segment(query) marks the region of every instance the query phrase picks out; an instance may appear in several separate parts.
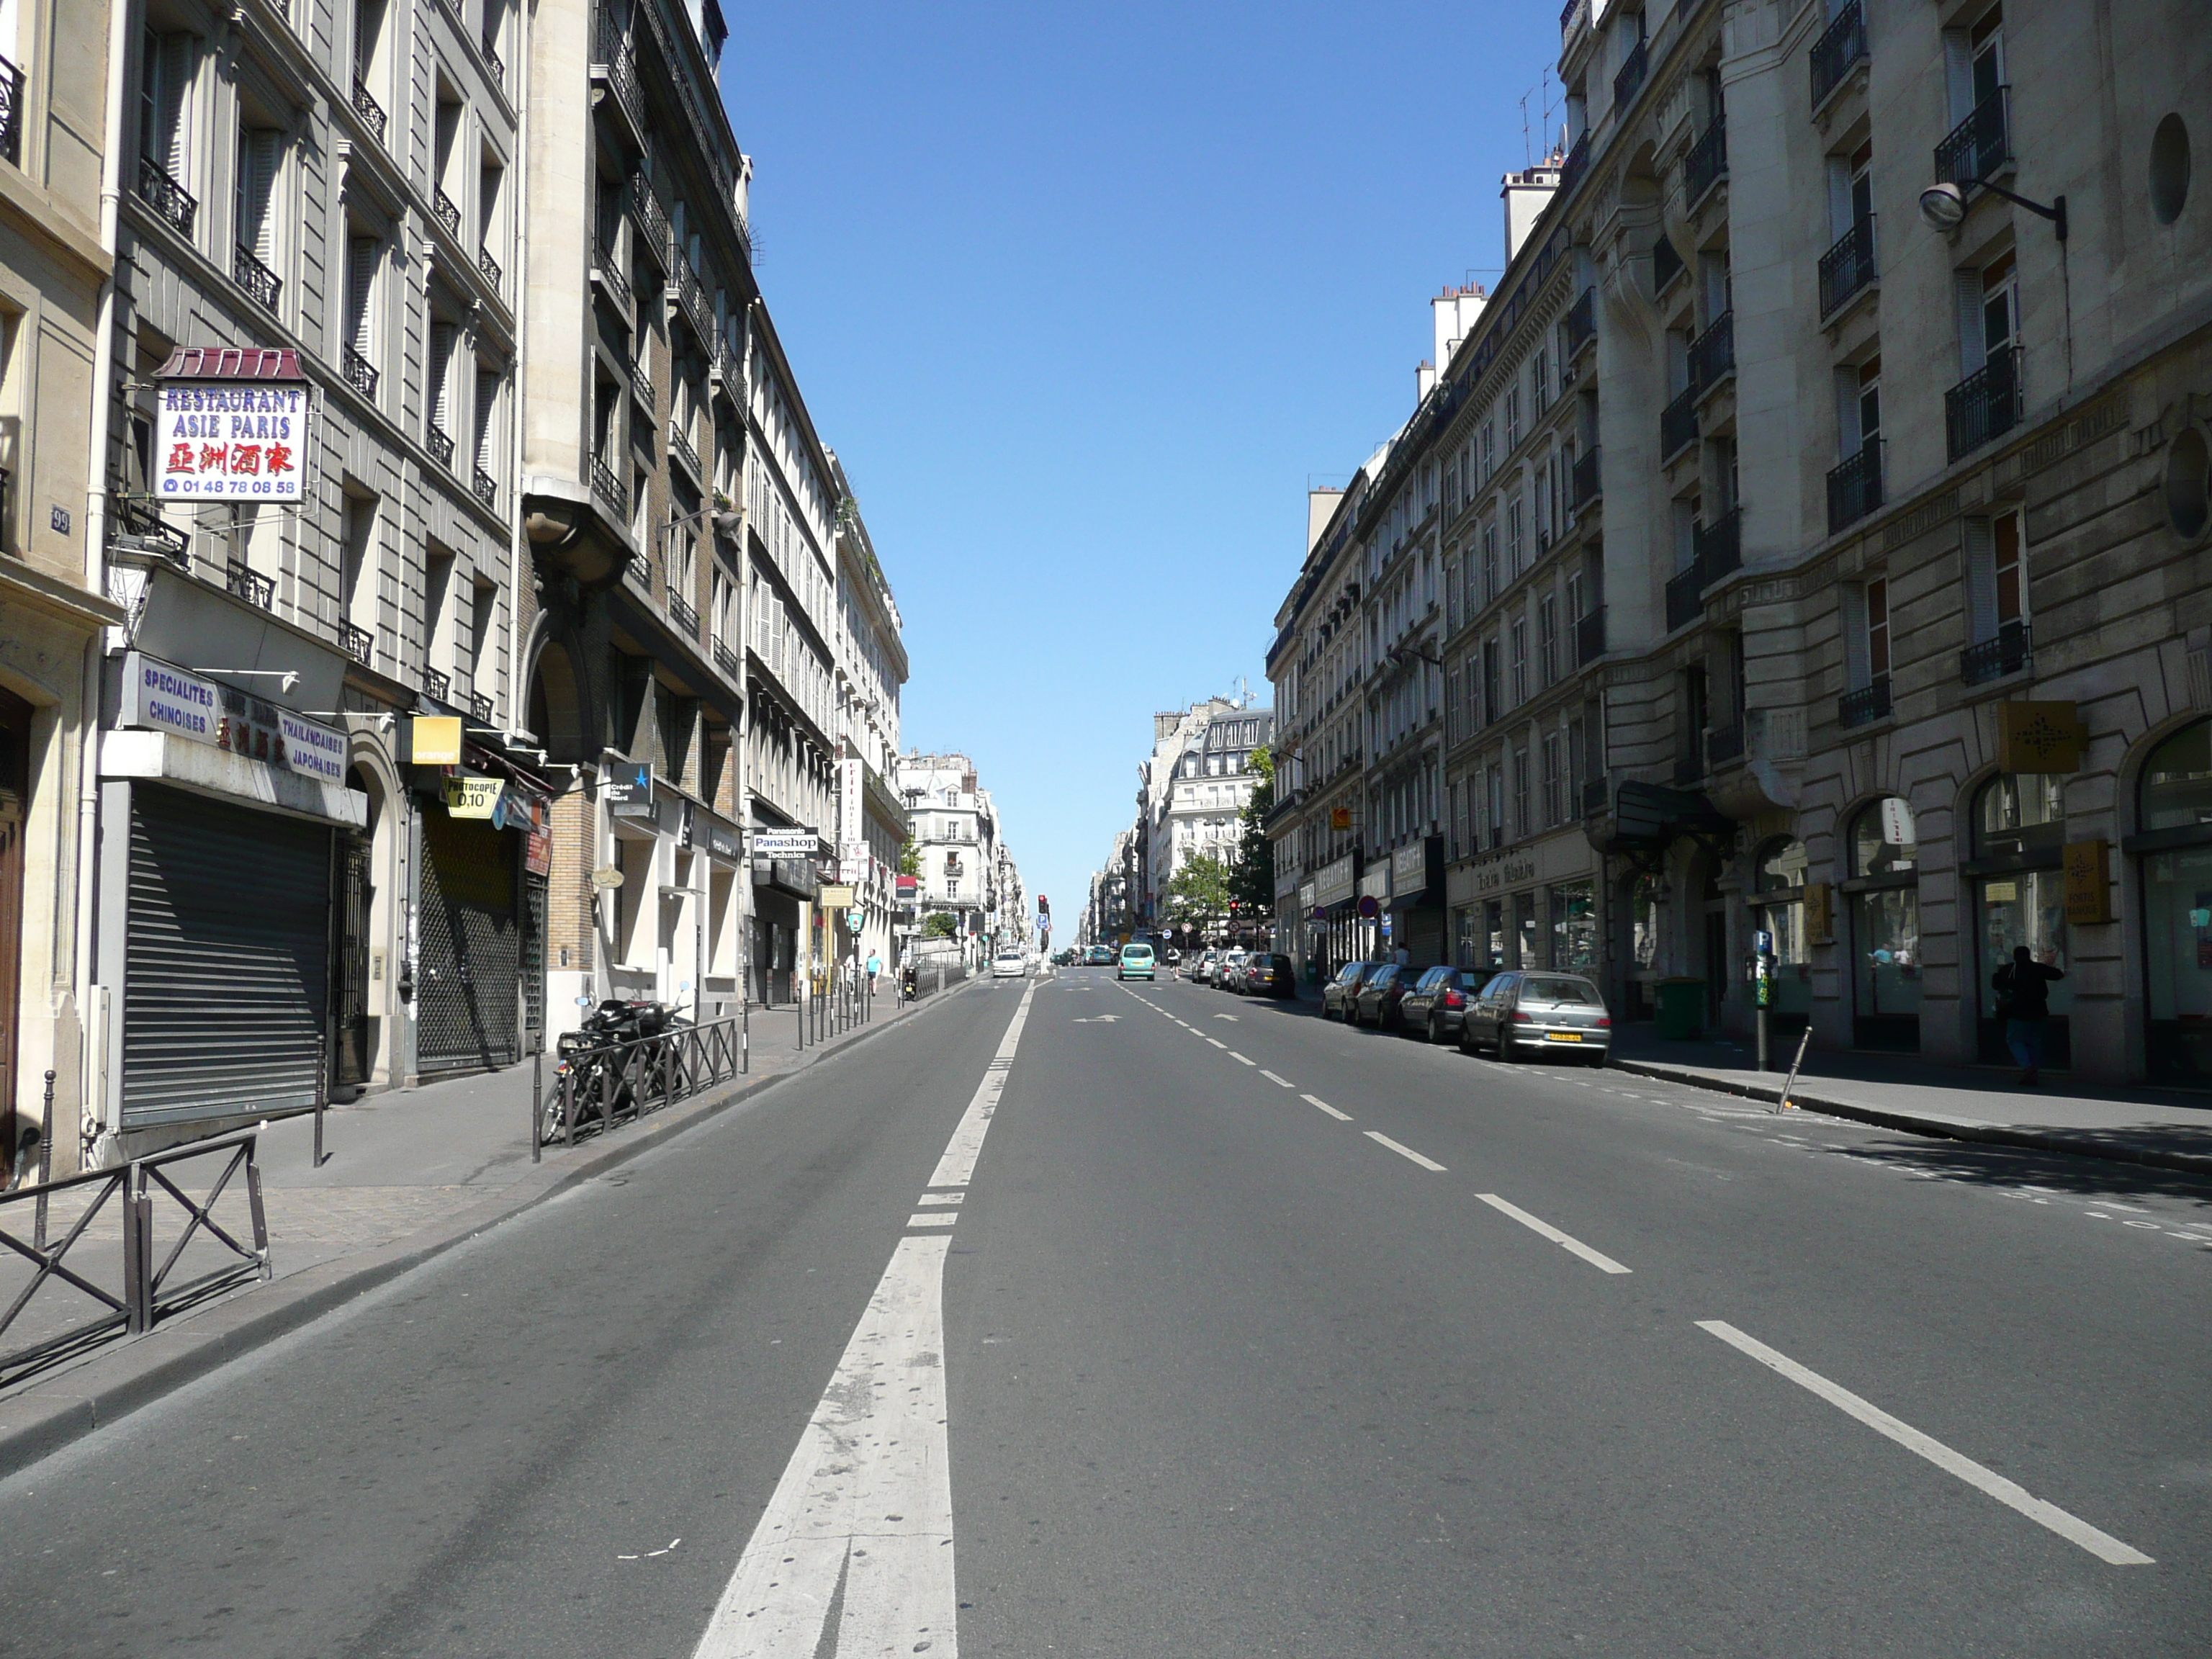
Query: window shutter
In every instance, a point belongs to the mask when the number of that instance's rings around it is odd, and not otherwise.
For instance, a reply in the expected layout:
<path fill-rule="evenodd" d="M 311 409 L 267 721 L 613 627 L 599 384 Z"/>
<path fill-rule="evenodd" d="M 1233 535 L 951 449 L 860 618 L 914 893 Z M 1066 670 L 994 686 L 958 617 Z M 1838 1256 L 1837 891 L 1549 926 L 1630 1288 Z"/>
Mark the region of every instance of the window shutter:
<path fill-rule="evenodd" d="M 1996 610 L 1993 532 L 1987 519 L 1970 518 L 1966 520 L 1962 550 L 1965 598 L 1969 644 L 1980 644 L 1995 638 L 1996 632 Z"/>
<path fill-rule="evenodd" d="M 1868 611 L 1865 589 L 1861 584 L 1845 584 L 1841 588 L 1846 690 L 1857 690 L 1867 687 L 1871 679 L 1867 637 Z"/>
<path fill-rule="evenodd" d="M 192 36 L 180 33 L 161 37 L 156 113 L 158 139 L 151 152 L 173 179 L 183 183 L 189 167 L 190 97 L 194 42 Z"/>
<path fill-rule="evenodd" d="M 1979 372 L 1986 360 L 1983 313 L 1983 277 L 1978 267 L 1955 270 L 1954 275 L 1961 379 Z"/>
<path fill-rule="evenodd" d="M 347 270 L 347 343 L 365 358 L 370 356 L 372 345 L 371 310 L 378 243 L 373 238 L 355 237 L 349 240 Z"/>
<path fill-rule="evenodd" d="M 1832 373 L 1838 424 L 1838 459 L 1848 459 L 1857 453 L 1864 435 L 1860 429 L 1860 414 L 1858 371 L 1856 368 L 1838 368 Z"/>
<path fill-rule="evenodd" d="M 1963 31 L 1946 31 L 1943 35 L 1944 65 L 1950 125 L 1954 127 L 1972 112 L 1974 102 L 1971 35 Z"/>
<path fill-rule="evenodd" d="M 452 433 L 450 392 L 450 373 L 456 333 L 455 325 L 434 321 L 431 326 L 428 369 L 431 425 L 437 430 L 450 436 Z"/>
<path fill-rule="evenodd" d="M 476 429 L 475 465 L 484 473 L 495 477 L 497 470 L 494 465 L 494 430 L 499 380 L 495 374 L 479 371 L 476 380 L 475 417 Z"/>
<path fill-rule="evenodd" d="M 270 208 L 277 163 L 279 134 L 272 129 L 250 129 L 242 133 L 240 148 L 238 244 L 265 266 L 274 267 L 274 216 Z"/>

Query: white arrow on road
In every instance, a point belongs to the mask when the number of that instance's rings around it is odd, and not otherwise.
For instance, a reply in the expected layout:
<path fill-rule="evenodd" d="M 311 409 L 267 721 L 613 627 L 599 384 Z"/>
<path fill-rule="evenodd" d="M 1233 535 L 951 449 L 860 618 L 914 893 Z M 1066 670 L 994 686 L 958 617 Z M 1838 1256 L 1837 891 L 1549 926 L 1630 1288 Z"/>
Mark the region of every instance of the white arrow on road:
<path fill-rule="evenodd" d="M 1117 1023 L 1121 1017 L 1109 1014 L 1090 1018 L 1078 1018 L 1070 1022 L 1078 1024 L 1091 1023 Z"/>
<path fill-rule="evenodd" d="M 1239 1020 L 1239 1017 L 1223 1013 L 1218 1013 L 1212 1017 L 1218 1019 L 1227 1020 L 1237 1024 Z"/>

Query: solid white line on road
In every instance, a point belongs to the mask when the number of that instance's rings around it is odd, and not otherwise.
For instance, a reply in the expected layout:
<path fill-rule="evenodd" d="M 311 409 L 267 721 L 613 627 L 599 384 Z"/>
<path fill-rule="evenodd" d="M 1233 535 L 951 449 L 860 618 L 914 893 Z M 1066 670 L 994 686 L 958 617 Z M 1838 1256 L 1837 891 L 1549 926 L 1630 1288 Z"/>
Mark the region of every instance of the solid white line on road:
<path fill-rule="evenodd" d="M 1236 1051 L 1229 1051 L 1231 1057 L 1249 1066 L 1255 1066 L 1255 1062 Z"/>
<path fill-rule="evenodd" d="M 1479 1193 L 1478 1199 L 1607 1273 L 1629 1274 L 1632 1270 L 1556 1229 L 1496 1194 Z"/>
<path fill-rule="evenodd" d="M 957 1656 L 957 1609 L 944 1359 L 942 1278 L 951 1237 L 939 1231 L 902 1237 L 710 1619 L 693 1659 L 812 1659 L 822 1647 L 832 1601 L 842 1599 L 833 1650 L 846 1656 L 927 1650 L 940 1659 Z M 968 1187 L 1030 1007 L 1031 983 L 928 1184 L 939 1188 Z M 950 1226 L 954 1213 L 915 1214 L 908 1225 Z"/>
<path fill-rule="evenodd" d="M 1339 1121 L 1352 1121 L 1351 1115 L 1341 1111 L 1310 1093 L 1304 1093 L 1301 1097 L 1309 1103 Z"/>
<path fill-rule="evenodd" d="M 957 1218 L 957 1213 L 945 1211 L 938 1211 L 912 1214 L 907 1224 L 910 1227 L 949 1227 L 954 1225 Z"/>
<path fill-rule="evenodd" d="M 2152 1565 L 2152 1559 L 2055 1505 L 2034 1497 L 2020 1486 L 1725 1322 L 1717 1320 L 1694 1322 L 1699 1327 L 1904 1447 L 2111 1565 Z"/>
<path fill-rule="evenodd" d="M 1365 1131 L 1367 1137 L 1427 1170 L 1438 1172 L 1445 1171 L 1446 1166 L 1433 1161 L 1377 1131 Z"/>
<path fill-rule="evenodd" d="M 1291 1082 L 1271 1071 L 1263 1068 L 1261 1073 L 1270 1080 L 1285 1088 L 1295 1087 Z"/>

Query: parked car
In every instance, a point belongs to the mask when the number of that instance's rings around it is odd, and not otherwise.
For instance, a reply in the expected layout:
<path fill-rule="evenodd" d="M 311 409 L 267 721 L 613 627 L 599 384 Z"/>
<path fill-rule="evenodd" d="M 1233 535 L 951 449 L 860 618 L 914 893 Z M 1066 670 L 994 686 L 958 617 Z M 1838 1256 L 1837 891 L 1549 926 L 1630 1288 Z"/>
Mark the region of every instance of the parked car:
<path fill-rule="evenodd" d="M 1389 963 L 1380 964 L 1363 980 L 1354 1004 L 1353 1024 L 1373 1025 L 1378 1031 L 1401 1029 L 1400 1003 L 1416 976 L 1413 971 Z"/>
<path fill-rule="evenodd" d="M 1507 972 L 1494 975 L 1468 1006 L 1459 1043 L 1468 1052 L 1488 1048 L 1502 1060 L 1522 1059 L 1546 1051 L 1569 1054 L 1589 1065 L 1603 1066 L 1609 1049 L 1611 1020 L 1596 984 L 1584 976 L 1566 974 Z"/>
<path fill-rule="evenodd" d="M 1219 988 L 1234 992 L 1241 989 L 1240 972 L 1247 958 L 1247 954 L 1243 949 L 1232 948 L 1224 953 L 1217 968 L 1215 982 Z"/>
<path fill-rule="evenodd" d="M 1122 947 L 1117 964 L 1116 977 L 1120 981 L 1139 977 L 1150 982 L 1157 978 L 1154 952 L 1149 944 L 1132 943 Z"/>
<path fill-rule="evenodd" d="M 1202 952 L 1190 975 L 1193 983 L 1211 983 L 1218 963 L 1219 952 L 1214 949 L 1207 949 Z"/>
<path fill-rule="evenodd" d="M 1356 997 L 1364 976 L 1379 964 L 1357 961 L 1346 963 L 1323 987 L 1322 1013 L 1324 1018 L 1334 1018 L 1351 1023 L 1354 1016 Z"/>
<path fill-rule="evenodd" d="M 1255 953 L 1253 971 L 1253 991 L 1255 994 L 1281 999 L 1295 997 L 1297 989 L 1296 970 L 1291 957 L 1281 953 Z"/>
<path fill-rule="evenodd" d="M 1468 1004 L 1490 978 L 1492 969 L 1439 966 L 1427 970 L 1403 996 L 1400 1012 L 1404 1030 L 1422 1033 L 1432 1044 L 1458 1040 Z"/>

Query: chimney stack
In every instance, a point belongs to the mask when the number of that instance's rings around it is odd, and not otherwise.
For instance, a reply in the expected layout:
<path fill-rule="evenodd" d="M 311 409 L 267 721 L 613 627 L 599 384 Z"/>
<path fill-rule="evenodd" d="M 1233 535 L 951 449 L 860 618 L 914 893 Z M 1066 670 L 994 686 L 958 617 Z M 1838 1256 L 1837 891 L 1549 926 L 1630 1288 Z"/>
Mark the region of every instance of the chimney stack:
<path fill-rule="evenodd" d="M 1504 175 L 1501 191 L 1504 205 L 1504 245 L 1505 263 L 1509 265 L 1535 225 L 1560 179 L 1560 165 L 1548 161 L 1524 170 Z"/>

